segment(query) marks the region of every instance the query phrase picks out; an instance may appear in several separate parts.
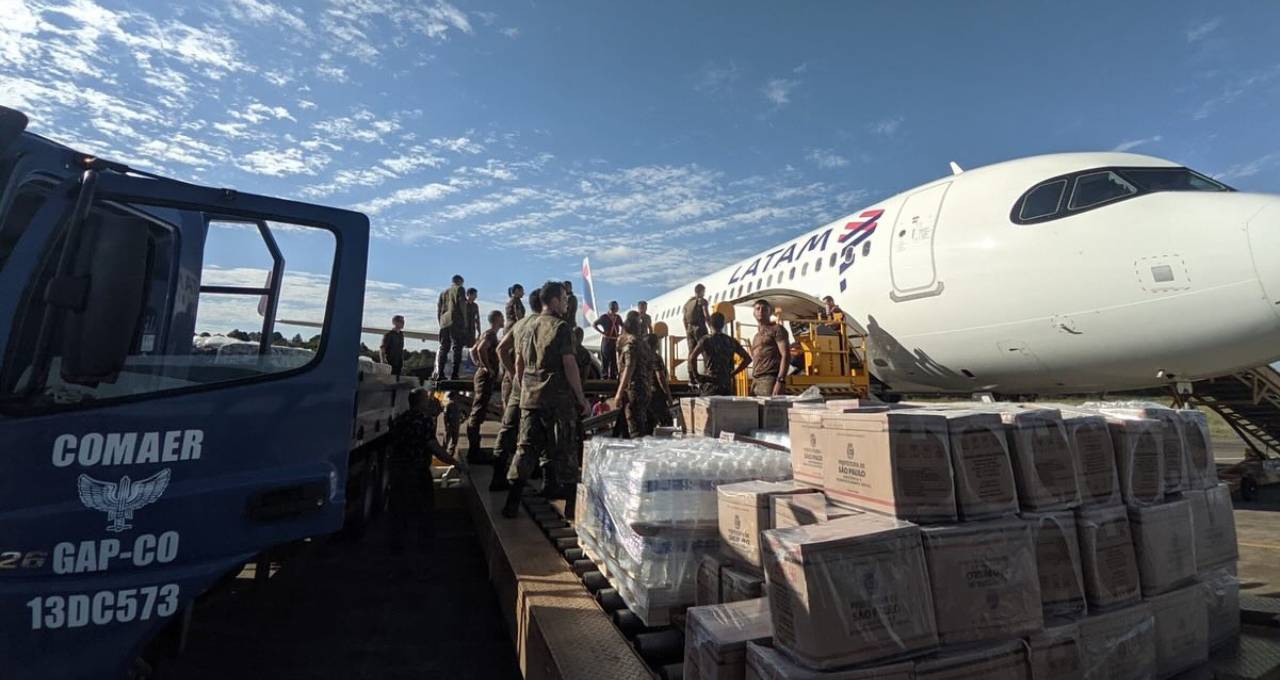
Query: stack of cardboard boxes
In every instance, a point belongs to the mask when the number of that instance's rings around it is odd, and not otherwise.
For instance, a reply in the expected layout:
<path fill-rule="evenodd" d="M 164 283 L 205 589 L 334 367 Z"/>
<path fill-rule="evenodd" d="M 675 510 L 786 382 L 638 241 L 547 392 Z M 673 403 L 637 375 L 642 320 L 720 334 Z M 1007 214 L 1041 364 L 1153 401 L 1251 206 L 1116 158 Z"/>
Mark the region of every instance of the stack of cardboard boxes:
<path fill-rule="evenodd" d="M 1235 533 L 1229 491 L 1217 481 L 1203 415 L 1146 405 L 1096 404 L 1064 410 L 1017 405 L 888 410 L 859 404 L 823 410 L 794 408 L 789 414 L 795 484 L 725 486 L 719 496 L 722 551 L 717 592 L 722 593 L 725 570 L 763 568 L 772 638 L 745 642 L 745 677 L 858 679 L 875 677 L 958 678 L 1166 678 L 1204 663 L 1211 645 L 1230 639 L 1239 628 Z"/>

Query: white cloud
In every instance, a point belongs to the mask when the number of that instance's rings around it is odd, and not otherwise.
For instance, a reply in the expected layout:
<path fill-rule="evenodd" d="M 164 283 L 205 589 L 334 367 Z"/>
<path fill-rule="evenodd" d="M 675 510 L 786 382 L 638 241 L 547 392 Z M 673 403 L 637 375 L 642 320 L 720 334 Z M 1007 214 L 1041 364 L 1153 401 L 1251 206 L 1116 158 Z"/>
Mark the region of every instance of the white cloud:
<path fill-rule="evenodd" d="M 370 200 L 353 206 L 355 210 L 372 214 L 380 213 L 388 208 L 409 204 L 415 204 L 436 201 L 457 191 L 457 188 L 449 185 L 437 183 L 429 183 L 421 186 L 401 189 L 388 195 Z"/>
<path fill-rule="evenodd" d="M 522 33 L 518 27 L 508 27 L 500 30 L 500 33 L 509 38 L 513 39 L 518 37 Z"/>
<path fill-rule="evenodd" d="M 899 116 L 884 118 L 873 123 L 869 127 L 869 131 L 878 135 L 891 136 L 897 133 L 903 122 L 903 118 Z"/>
<path fill-rule="evenodd" d="M 781 106 L 790 102 L 790 94 L 799 84 L 799 80 L 794 80 L 778 78 L 768 80 L 762 89 L 762 92 L 766 98 L 777 106 Z"/>
<path fill-rule="evenodd" d="M 284 106 L 269 106 L 255 100 L 243 109 L 232 109 L 227 112 L 231 117 L 253 124 L 258 124 L 271 119 L 297 121 Z"/>
<path fill-rule="evenodd" d="M 263 0 L 231 0 L 229 7 L 232 16 L 239 20 L 257 24 L 278 24 L 304 35 L 311 35 L 304 18 L 273 3 Z"/>
<path fill-rule="evenodd" d="M 313 124 L 312 128 L 326 138 L 334 140 L 350 140 L 367 143 L 383 143 L 384 135 L 400 130 L 401 124 L 394 118 L 381 118 L 366 108 L 360 108 L 353 115 L 327 119 Z"/>
<path fill-rule="evenodd" d="M 1258 174 L 1264 170 L 1280 161 L 1280 152 L 1272 152 L 1246 162 L 1233 165 L 1223 172 L 1214 176 L 1219 179 L 1228 180 L 1250 177 Z"/>
<path fill-rule="evenodd" d="M 431 139 L 429 143 L 438 148 L 452 152 L 457 153 L 478 154 L 484 151 L 485 147 L 466 136 L 451 138 L 444 137 Z"/>
<path fill-rule="evenodd" d="M 705 63 L 694 75 L 692 85 L 695 90 L 709 94 L 717 94 L 730 90 L 740 77 L 741 73 L 735 62 L 730 62 L 723 64 L 709 62 Z"/>
<path fill-rule="evenodd" d="M 281 149 L 270 148 L 254 151 L 242 157 L 237 164 L 244 172 L 275 177 L 284 177 L 294 175 L 314 175 L 331 161 L 330 157 L 324 153 L 308 152 L 298 148 Z"/>
<path fill-rule="evenodd" d="M 302 99 L 297 102 L 298 108 L 302 110 L 311 110 L 316 108 L 318 106 L 313 102 L 308 100 Z"/>
<path fill-rule="evenodd" d="M 1153 143 L 1159 142 L 1163 139 L 1161 135 L 1155 135 L 1151 137 L 1125 141 L 1116 145 L 1112 150 L 1116 152 L 1125 152 L 1140 146 Z"/>
<path fill-rule="evenodd" d="M 1186 31 L 1186 39 L 1188 43 L 1194 43 L 1204 38 L 1215 30 L 1222 24 L 1222 17 L 1215 17 L 1192 27 Z"/>
<path fill-rule="evenodd" d="M 410 148 L 406 153 L 381 160 L 381 164 L 393 172 L 403 175 L 422 168 L 436 168 L 448 163 L 444 158 L 433 154 L 424 146 L 419 145 Z"/>
<path fill-rule="evenodd" d="M 1251 72 L 1244 75 L 1233 77 L 1225 84 L 1221 93 L 1204 101 L 1193 114 L 1193 119 L 1200 120 L 1207 118 L 1221 107 L 1230 104 L 1260 86 L 1280 76 L 1280 65 L 1275 65 L 1267 69 Z"/>
<path fill-rule="evenodd" d="M 806 155 L 806 159 L 820 167 L 830 169 L 842 167 L 849 165 L 849 160 L 829 149 L 813 149 Z"/>

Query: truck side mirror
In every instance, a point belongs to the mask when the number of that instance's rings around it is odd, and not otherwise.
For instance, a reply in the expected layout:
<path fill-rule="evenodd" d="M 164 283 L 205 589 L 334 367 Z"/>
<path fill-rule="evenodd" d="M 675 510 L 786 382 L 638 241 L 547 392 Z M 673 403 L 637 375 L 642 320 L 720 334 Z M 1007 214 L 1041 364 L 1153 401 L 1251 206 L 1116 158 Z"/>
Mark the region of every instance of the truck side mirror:
<path fill-rule="evenodd" d="M 88 216 L 80 229 L 81 238 L 71 276 L 54 279 L 48 294 L 75 301 L 65 307 L 61 339 L 61 375 L 64 382 L 93 385 L 103 382 L 114 382 L 129 355 L 137 333 L 145 296 L 148 265 L 148 228 L 143 220 L 98 211 Z"/>
<path fill-rule="evenodd" d="M 14 142 L 27 126 L 28 120 L 26 116 L 20 112 L 0 105 L 0 152 L 4 151 L 8 146 Z"/>

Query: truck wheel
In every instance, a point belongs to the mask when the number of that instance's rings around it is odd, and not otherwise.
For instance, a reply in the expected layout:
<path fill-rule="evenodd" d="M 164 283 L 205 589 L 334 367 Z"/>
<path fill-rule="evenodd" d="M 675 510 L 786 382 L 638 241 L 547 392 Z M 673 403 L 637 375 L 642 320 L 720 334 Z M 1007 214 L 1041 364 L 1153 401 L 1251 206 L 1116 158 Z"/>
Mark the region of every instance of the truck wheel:
<path fill-rule="evenodd" d="M 1243 477 L 1241 481 L 1240 492 L 1240 496 L 1243 501 L 1249 502 L 1253 501 L 1257 498 L 1258 490 L 1258 484 L 1256 479 L 1252 477 Z"/>

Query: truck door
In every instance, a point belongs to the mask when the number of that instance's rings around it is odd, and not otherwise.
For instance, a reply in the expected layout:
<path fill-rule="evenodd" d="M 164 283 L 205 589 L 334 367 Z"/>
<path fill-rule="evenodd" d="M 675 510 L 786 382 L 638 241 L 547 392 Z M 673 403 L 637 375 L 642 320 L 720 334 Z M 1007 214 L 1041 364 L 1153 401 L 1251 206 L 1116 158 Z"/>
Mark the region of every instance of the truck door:
<path fill-rule="evenodd" d="M 940 211 L 951 182 L 947 182 L 921 190 L 908 196 L 896 219 L 890 245 L 890 266 L 893 288 L 891 298 L 896 302 L 932 296 L 941 293 L 943 286 L 937 275 L 934 256 L 934 239 Z"/>
<path fill-rule="evenodd" d="M 0 265 L 0 549 L 0 678 L 107 678 L 120 676 L 143 645 L 215 581 L 268 546 L 336 530 L 342 523 L 348 446 L 351 436 L 368 229 L 362 214 L 102 170 L 54 177 L 68 160 L 61 158 L 10 182 L 9 212 L 0 214 L 0 232 L 11 237 Z M 286 304 L 325 323 L 310 349 L 278 348 L 274 317 Z M 219 228 L 234 232 L 220 267 L 205 252 Z M 255 241 L 267 264 L 236 264 Z M 247 320 L 255 326 L 236 326 L 244 340 L 216 336 Z"/>

